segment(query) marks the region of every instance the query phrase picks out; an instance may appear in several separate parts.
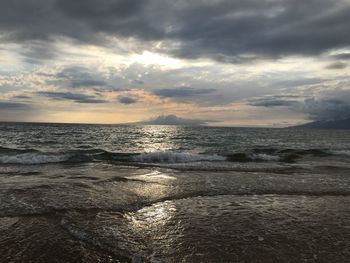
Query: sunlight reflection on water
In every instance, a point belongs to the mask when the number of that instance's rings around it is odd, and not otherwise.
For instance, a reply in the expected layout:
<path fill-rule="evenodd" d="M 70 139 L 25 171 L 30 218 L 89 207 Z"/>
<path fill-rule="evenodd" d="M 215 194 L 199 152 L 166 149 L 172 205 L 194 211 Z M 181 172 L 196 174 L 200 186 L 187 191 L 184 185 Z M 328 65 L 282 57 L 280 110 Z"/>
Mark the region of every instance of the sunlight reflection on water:
<path fill-rule="evenodd" d="M 141 132 L 145 135 L 140 142 L 143 148 L 144 153 L 145 152 L 166 151 L 179 148 L 180 146 L 174 138 L 181 133 L 185 132 L 184 131 L 183 127 L 175 126 L 145 126 L 141 127 Z"/>
<path fill-rule="evenodd" d="M 153 231 L 157 228 L 165 225 L 172 219 L 175 214 L 177 210 L 175 205 L 172 201 L 165 202 L 156 204 L 151 207 L 147 207 L 142 209 L 137 212 L 141 216 L 137 217 L 131 217 L 131 222 L 132 227 L 137 229 L 137 231 Z"/>

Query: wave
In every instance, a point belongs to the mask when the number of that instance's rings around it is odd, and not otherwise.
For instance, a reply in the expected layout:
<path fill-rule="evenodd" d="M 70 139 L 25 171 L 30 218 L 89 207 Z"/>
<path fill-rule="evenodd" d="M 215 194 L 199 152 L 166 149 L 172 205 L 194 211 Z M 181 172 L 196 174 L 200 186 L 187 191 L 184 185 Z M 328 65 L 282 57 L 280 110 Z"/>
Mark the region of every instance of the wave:
<path fill-rule="evenodd" d="M 133 156 L 132 159 L 134 161 L 144 163 L 186 163 L 190 162 L 209 161 L 225 161 L 227 157 L 216 155 L 207 155 L 193 154 L 187 153 L 167 152 L 152 152 L 148 153 L 144 153 Z"/>
<path fill-rule="evenodd" d="M 350 156 L 350 150 L 332 150 L 329 152 L 333 155 L 348 156 Z"/>
<path fill-rule="evenodd" d="M 100 149 L 74 150 L 59 152 L 44 152 L 34 149 L 16 149 L 0 147 L 0 164 L 22 164 L 24 165 L 54 163 L 61 163 L 65 162 L 70 163 L 97 162 L 109 162 L 125 164 L 176 164 L 202 162 L 284 162 L 288 163 L 295 162 L 304 156 L 308 156 L 325 157 L 334 155 L 337 156 L 350 156 L 350 150 L 346 149 L 331 150 L 315 149 L 276 149 L 272 148 L 247 150 L 247 152 L 237 152 L 229 154 L 222 153 L 220 154 L 201 154 L 178 152 L 168 151 L 164 151 L 140 153 L 134 153 L 112 152 Z"/>
<path fill-rule="evenodd" d="M 275 155 L 263 154 L 252 154 L 251 157 L 253 160 L 270 161 L 278 161 L 282 158 L 280 157 Z"/>
<path fill-rule="evenodd" d="M 280 161 L 281 159 L 281 157 L 277 155 L 273 155 L 264 153 L 235 153 L 233 154 L 227 155 L 227 159 L 228 161 L 237 162 L 244 162 L 263 161 Z"/>
<path fill-rule="evenodd" d="M 94 151 L 63 153 L 44 153 L 36 151 L 23 153 L 12 150 L 8 154 L 0 153 L 0 164 L 34 164 L 57 163 L 67 162 L 72 163 L 95 161 L 110 161 L 128 163 L 184 163 L 206 161 L 225 161 L 227 157 L 216 155 L 205 155 L 185 153 L 169 152 L 132 153 L 116 153 L 104 151 Z"/>
<path fill-rule="evenodd" d="M 19 149 L 0 147 L 0 164 L 21 164 L 28 165 L 52 163 L 56 163 L 65 162 L 69 160 L 74 157 L 74 153 L 65 152 L 59 153 L 61 152 L 42 152 L 38 150 L 34 149 Z"/>
<path fill-rule="evenodd" d="M 34 153 L 22 153 L 24 154 L 10 155 L 6 155 L 0 156 L 0 163 L 3 164 L 38 164 L 53 163 L 57 163 L 69 160 L 69 156 L 65 155 L 46 154 Z"/>

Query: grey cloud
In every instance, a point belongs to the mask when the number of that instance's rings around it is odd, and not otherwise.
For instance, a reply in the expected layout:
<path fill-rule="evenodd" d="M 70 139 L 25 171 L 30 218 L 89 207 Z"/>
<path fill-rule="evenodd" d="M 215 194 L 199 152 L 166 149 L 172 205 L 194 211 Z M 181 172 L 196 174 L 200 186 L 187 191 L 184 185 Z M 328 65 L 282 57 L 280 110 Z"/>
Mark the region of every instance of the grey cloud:
<path fill-rule="evenodd" d="M 16 83 L 2 83 L 4 84 L 0 84 L 0 92 L 4 94 L 5 93 L 14 91 L 19 90 L 18 84 L 17 86 Z M 1 76 L 1 72 L 0 74 Z"/>
<path fill-rule="evenodd" d="M 136 103 L 137 101 L 137 99 L 131 97 L 125 96 L 121 96 L 123 97 L 119 97 L 118 100 L 120 103 L 125 104 L 127 105 Z"/>
<path fill-rule="evenodd" d="M 3 40 L 21 43 L 34 40 L 52 42 L 57 37 L 63 36 L 82 42 L 108 46 L 109 36 L 147 41 L 163 41 L 163 47 L 157 51 L 185 58 L 211 58 L 220 61 L 235 63 L 267 58 L 275 58 L 291 55 L 316 55 L 331 49 L 346 47 L 350 45 L 350 18 L 349 14 L 350 6 L 348 1 L 334 0 L 306 0 L 302 1 L 286 0 L 220 0 L 216 1 L 202 0 L 194 1 L 180 0 L 175 2 L 171 0 L 149 0 L 141 1 L 119 0 L 74 0 L 21 0 L 17 1 L 5 0 L 0 3 L 0 30 L 3 34 Z M 165 43 L 179 43 L 174 47 Z"/>
<path fill-rule="evenodd" d="M 313 78 L 297 77 L 299 78 L 291 79 L 287 79 L 280 81 L 275 82 L 274 84 L 277 86 L 284 87 L 284 88 L 289 87 L 297 87 L 309 85 L 319 84 L 326 81 L 326 79 L 318 78 Z"/>
<path fill-rule="evenodd" d="M 125 91 L 129 90 L 128 79 L 120 73 L 110 72 L 112 73 L 100 72 L 92 67 L 87 67 L 72 65 L 73 66 L 68 66 L 55 73 L 49 74 L 39 72 L 38 75 L 42 75 L 46 80 L 47 84 L 55 86 L 58 88 L 69 89 L 69 88 L 80 89 L 88 89 L 92 90 L 96 92 L 109 91 Z"/>
<path fill-rule="evenodd" d="M 52 99 L 59 100 L 70 100 L 79 103 L 107 103 L 108 101 L 100 99 L 94 96 L 76 93 L 64 92 L 38 92 L 37 94 L 48 97 Z"/>
<path fill-rule="evenodd" d="M 308 55 L 315 55 L 330 49 L 349 45 L 350 37 L 343 33 L 349 31 L 349 5 L 339 1 L 319 1 L 310 0 L 306 1 L 243 1 L 219 1 L 212 5 L 202 6 L 198 5 L 194 8 L 185 10 L 179 21 L 184 21 L 184 26 L 177 32 L 182 40 L 182 47 L 173 52 L 180 56 L 192 58 L 207 56 L 217 59 L 224 58 L 240 58 L 246 54 L 255 55 L 262 58 L 276 58 L 281 56 L 297 54 Z"/>
<path fill-rule="evenodd" d="M 11 98 L 18 99 L 31 99 L 31 97 L 26 95 L 16 95 L 18 96 L 14 96 Z"/>
<path fill-rule="evenodd" d="M 141 80 L 136 79 L 131 82 L 134 83 L 138 85 L 144 85 L 145 83 L 145 82 Z"/>
<path fill-rule="evenodd" d="M 339 120 L 343 119 L 350 118 L 350 106 L 349 102 L 344 101 L 340 99 L 322 99 L 318 100 L 313 98 L 305 100 L 304 105 L 302 105 L 301 110 L 309 115 L 312 120 L 323 121 Z"/>
<path fill-rule="evenodd" d="M 99 44 L 105 45 L 106 35 L 112 35 L 129 36 L 141 34 L 141 36 L 146 37 L 152 30 L 147 28 L 147 21 L 140 19 L 142 8 L 148 1 L 111 0 L 78 0 L 74 1 L 66 0 L 20 0 L 16 1 L 8 0 L 1 1 L 0 22 L 0 30 L 6 32 L 5 39 L 19 42 L 35 40 L 53 42 L 55 37 L 65 36 L 80 42 Z"/>
<path fill-rule="evenodd" d="M 201 95 L 210 94 L 216 91 L 216 89 L 198 89 L 187 87 L 177 87 L 179 88 L 161 89 L 160 89 L 153 91 L 154 94 L 161 97 L 167 97 L 171 98 L 176 97 L 188 97 L 197 96 Z"/>
<path fill-rule="evenodd" d="M 106 82 L 100 80 L 86 79 L 82 79 L 80 80 L 72 80 L 72 87 L 99 87 L 108 85 L 106 83 Z"/>
<path fill-rule="evenodd" d="M 23 103 L 9 102 L 0 101 L 0 110 L 27 110 L 31 108 L 32 107 L 28 104 Z"/>
<path fill-rule="evenodd" d="M 339 120 L 343 119 L 350 118 L 350 90 L 334 90 L 328 94 L 324 93 L 323 97 L 317 98 L 306 98 L 303 100 L 293 100 L 286 98 L 278 98 L 278 96 L 263 98 L 259 98 L 254 100 L 250 100 L 248 104 L 259 107 L 288 107 L 292 111 L 307 114 L 311 120 L 320 121 L 324 121 Z"/>
<path fill-rule="evenodd" d="M 141 8 L 147 1 L 141 1 L 119 0 L 99 0 L 98 2 L 93 0 L 77 0 L 73 1 L 67 0 L 60 0 L 56 2 L 56 7 L 64 13 L 75 18 L 90 19 L 94 18 L 98 20 L 101 19 L 111 18 L 116 19 L 122 19 L 126 17 L 134 16 Z"/>
<path fill-rule="evenodd" d="M 255 106 L 268 107 L 277 107 L 284 106 L 282 107 L 289 106 L 293 105 L 297 103 L 298 103 L 298 101 L 292 100 L 281 99 L 275 98 L 261 98 L 259 99 L 251 100 L 249 103 L 249 105 Z"/>
<path fill-rule="evenodd" d="M 70 86 L 74 88 L 87 87 L 102 87 L 107 86 L 107 85 L 106 81 L 104 81 L 102 76 L 95 71 L 92 71 L 86 68 L 77 66 L 72 66 L 64 69 L 56 74 L 55 77 L 59 80 L 61 80 L 68 81 Z"/>
<path fill-rule="evenodd" d="M 90 76 L 90 73 L 88 69 L 84 67 L 80 66 L 69 66 L 59 71 L 61 72 L 56 73 L 56 77 L 60 78 L 73 79 L 77 77 L 83 77 Z"/>
<path fill-rule="evenodd" d="M 288 94 L 285 94 L 281 95 L 274 95 L 273 98 L 280 98 L 284 99 L 282 98 L 287 99 L 293 99 L 304 98 L 300 95 L 294 95 Z"/>
<path fill-rule="evenodd" d="M 49 43 L 44 41 L 40 41 L 34 40 L 32 41 L 28 41 L 25 46 L 21 49 L 19 53 L 21 54 L 24 59 L 25 62 L 31 64 L 41 64 L 45 61 L 52 59 L 54 59 L 60 52 L 55 46 L 53 43 Z"/>
<path fill-rule="evenodd" d="M 331 64 L 326 67 L 328 69 L 343 69 L 347 67 L 347 64 L 342 62 L 335 62 Z"/>
<path fill-rule="evenodd" d="M 191 126 L 195 126 L 206 125 L 210 120 L 190 119 L 188 119 L 180 118 L 174 115 L 167 115 L 165 116 L 159 116 L 151 120 L 140 123 L 140 124 L 151 125 L 176 125 Z"/>
<path fill-rule="evenodd" d="M 350 60 L 350 53 L 340 53 L 342 54 L 338 54 L 334 56 L 336 59 L 343 60 Z"/>

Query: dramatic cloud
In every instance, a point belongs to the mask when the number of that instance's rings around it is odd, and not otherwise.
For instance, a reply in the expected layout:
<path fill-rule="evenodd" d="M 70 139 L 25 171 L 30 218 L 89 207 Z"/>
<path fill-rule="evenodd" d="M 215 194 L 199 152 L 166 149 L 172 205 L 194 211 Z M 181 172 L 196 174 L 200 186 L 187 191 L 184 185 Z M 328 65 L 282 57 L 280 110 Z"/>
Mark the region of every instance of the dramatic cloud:
<path fill-rule="evenodd" d="M 130 105 L 128 104 L 133 104 L 137 102 L 137 99 L 130 97 L 124 96 L 122 96 L 118 98 L 118 101 L 123 104 Z"/>
<path fill-rule="evenodd" d="M 189 58 L 209 57 L 219 61 L 230 62 L 250 61 L 256 58 L 267 58 L 291 55 L 315 55 L 331 49 L 346 47 L 350 44 L 350 35 L 343 32 L 350 32 L 349 2 L 340 0 L 306 0 L 302 1 L 286 0 L 224 0 L 212 1 L 206 0 L 190 1 L 180 0 L 175 3 L 170 0 L 151 0 L 141 1 L 119 0 L 74 0 L 21 0 L 17 1 L 3 0 L 0 6 L 0 28 L 3 40 L 19 43 L 37 41 L 51 42 L 62 37 L 73 39 L 79 42 L 108 46 L 112 38 L 133 39 L 139 42 L 138 46 L 143 46 L 142 41 L 162 41 L 162 46 L 155 49 L 180 57 Z M 49 52 L 43 52 L 49 56 L 53 55 Z M 40 53 L 34 51 L 34 56 Z"/>
<path fill-rule="evenodd" d="M 151 121 L 155 123 L 205 124 L 207 119 L 211 125 L 214 120 L 220 120 L 220 125 L 279 126 L 297 124 L 311 120 L 339 119 L 348 116 L 350 97 L 349 89 L 350 85 L 349 63 L 350 55 L 350 2 L 346 0 L 200 0 L 193 1 L 182 0 L 4 0 L 0 2 L 0 97 L 2 113 L 0 120 L 5 120 L 118 123 L 145 120 L 160 113 L 165 114 Z M 190 112 L 193 120 L 184 120 L 175 116 L 185 116 Z"/>
<path fill-rule="evenodd" d="M 100 99 L 94 96 L 82 94 L 66 92 L 38 92 L 38 94 L 44 96 L 48 97 L 52 99 L 59 100 L 71 100 L 78 103 L 107 103 L 108 101 Z"/>
<path fill-rule="evenodd" d="M 151 120 L 143 122 L 140 124 L 155 125 L 173 125 L 192 126 L 196 126 L 205 125 L 210 121 L 205 120 L 195 119 L 186 119 L 180 118 L 174 115 L 169 115 L 165 116 L 159 116 Z"/>

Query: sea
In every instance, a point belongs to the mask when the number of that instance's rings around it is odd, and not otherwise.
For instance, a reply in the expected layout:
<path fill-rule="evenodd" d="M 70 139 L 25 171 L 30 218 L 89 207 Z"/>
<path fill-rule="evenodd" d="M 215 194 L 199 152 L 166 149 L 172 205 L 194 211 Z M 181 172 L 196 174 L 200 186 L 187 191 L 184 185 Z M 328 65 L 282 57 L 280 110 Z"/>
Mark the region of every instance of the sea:
<path fill-rule="evenodd" d="M 123 125 L 48 124 L 40 123 L 0 123 L 0 262 L 190 262 L 350 262 L 350 131 L 306 129 L 199 127 Z"/>

